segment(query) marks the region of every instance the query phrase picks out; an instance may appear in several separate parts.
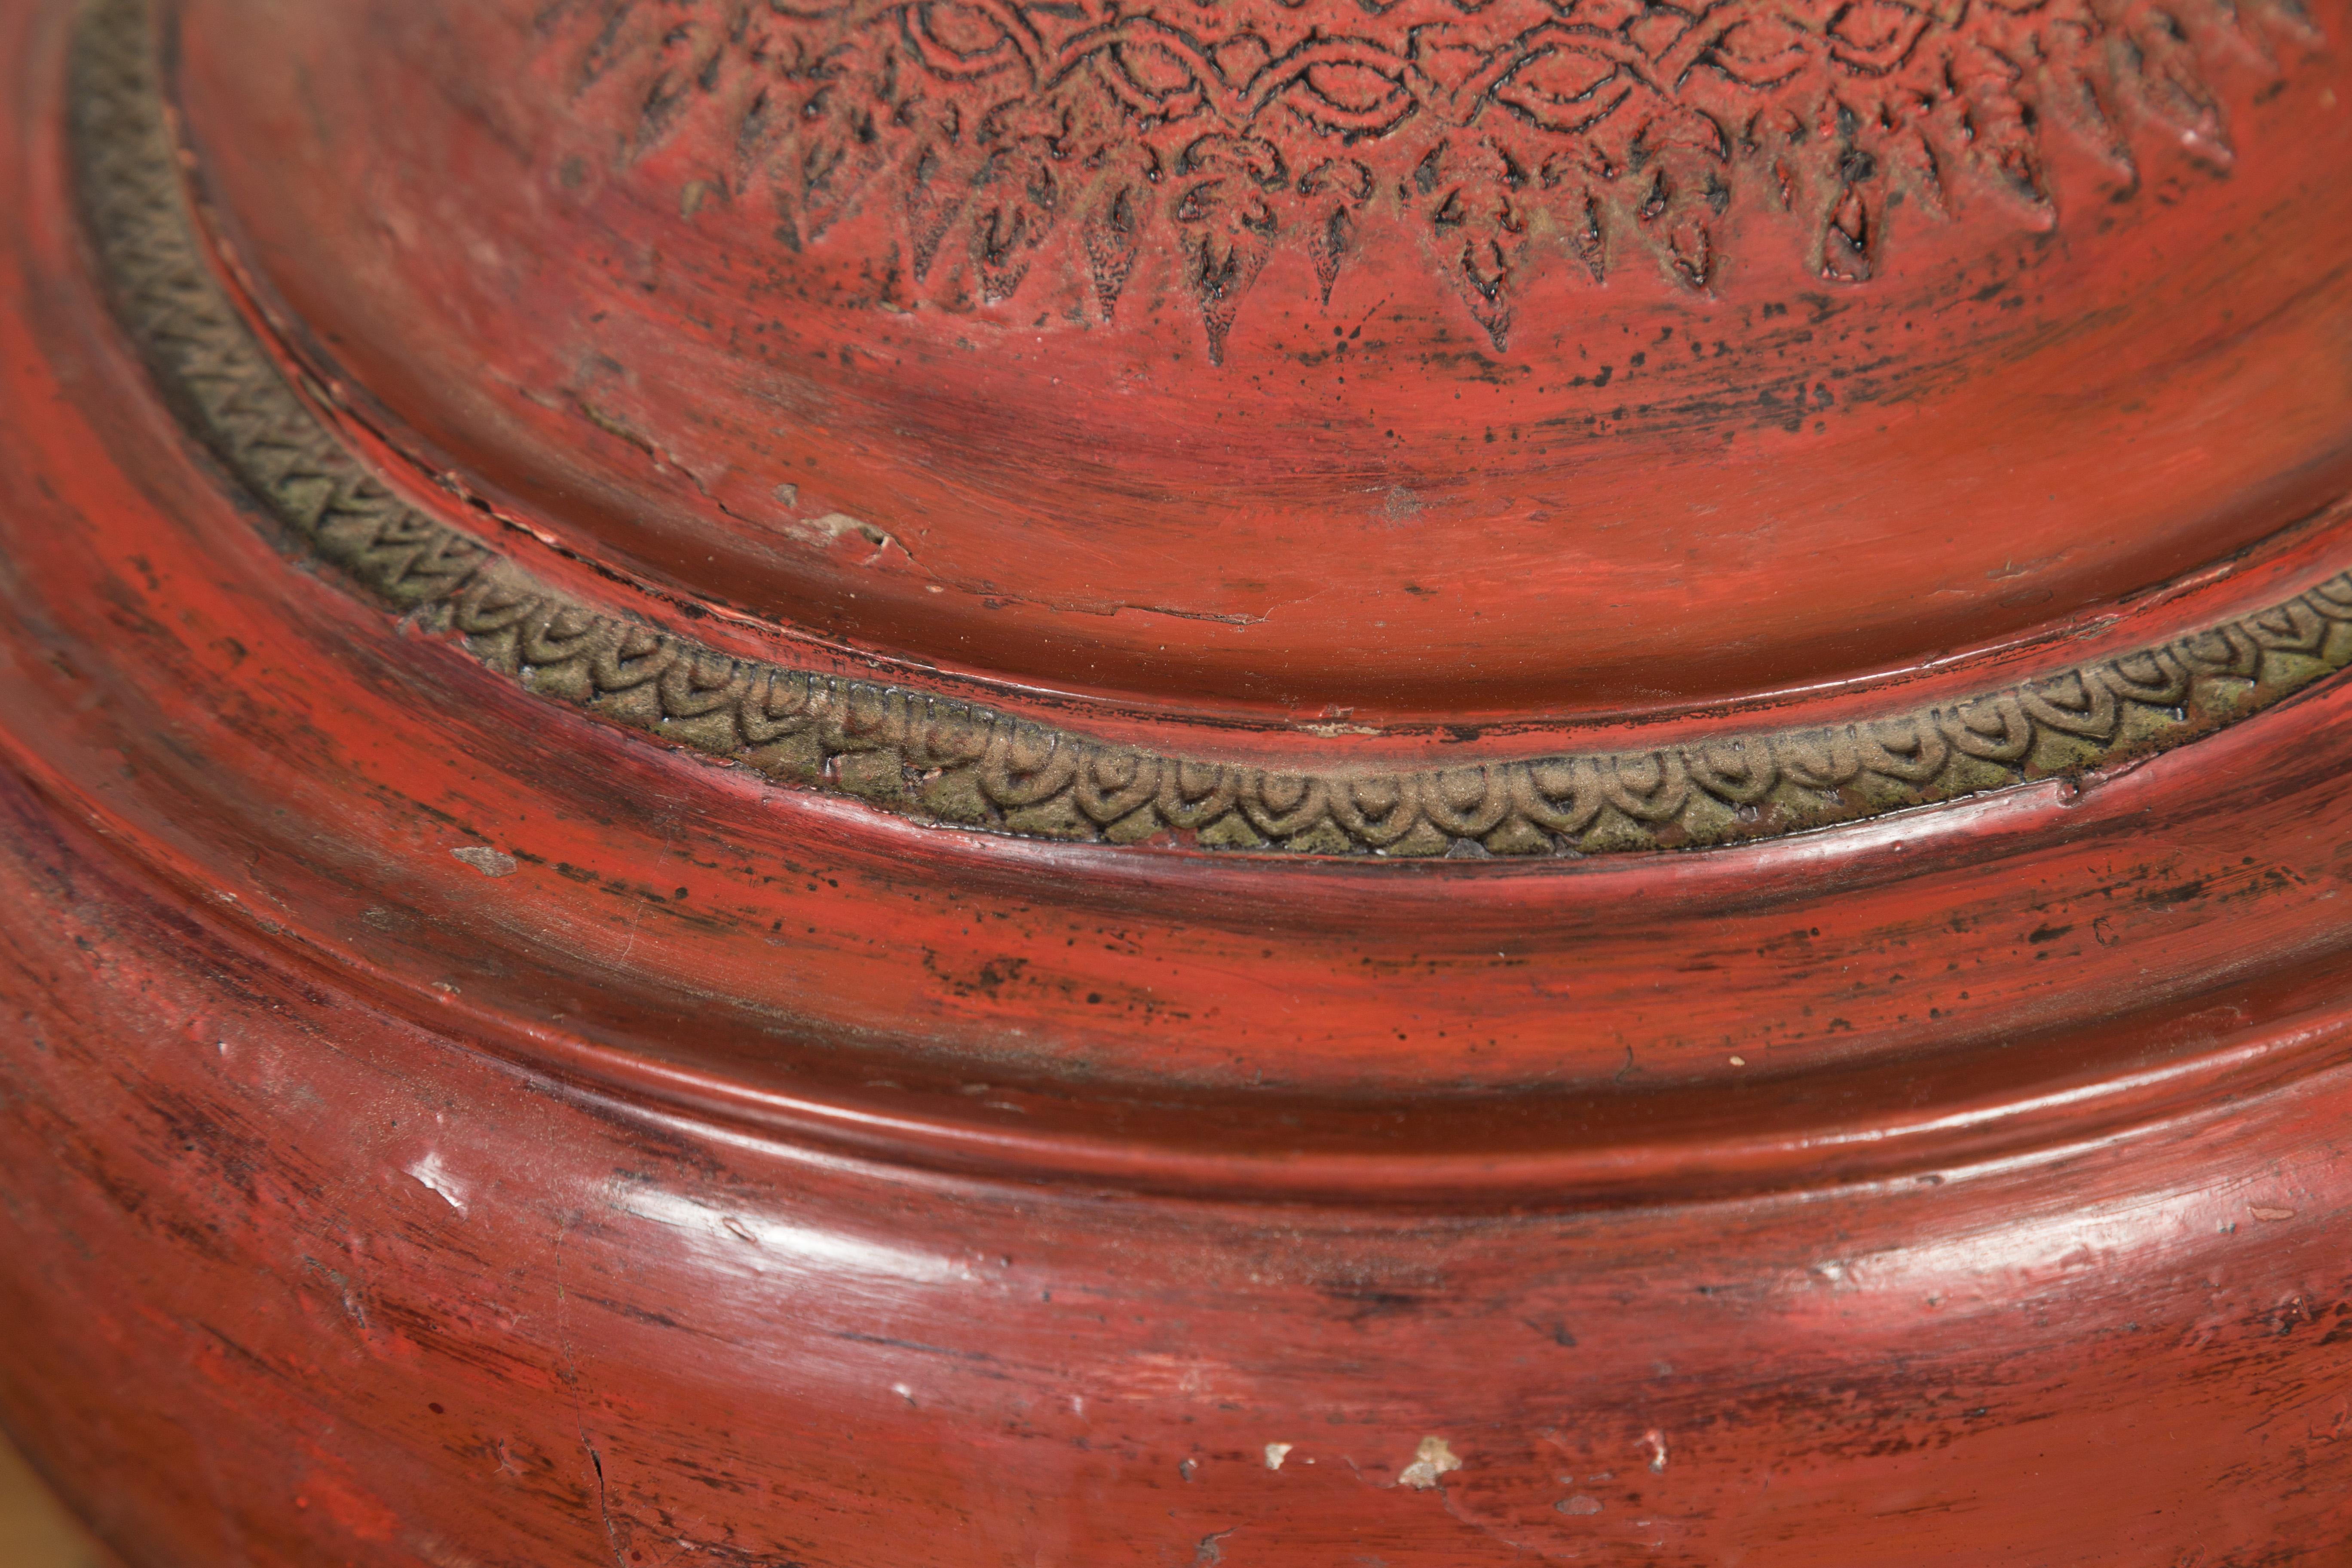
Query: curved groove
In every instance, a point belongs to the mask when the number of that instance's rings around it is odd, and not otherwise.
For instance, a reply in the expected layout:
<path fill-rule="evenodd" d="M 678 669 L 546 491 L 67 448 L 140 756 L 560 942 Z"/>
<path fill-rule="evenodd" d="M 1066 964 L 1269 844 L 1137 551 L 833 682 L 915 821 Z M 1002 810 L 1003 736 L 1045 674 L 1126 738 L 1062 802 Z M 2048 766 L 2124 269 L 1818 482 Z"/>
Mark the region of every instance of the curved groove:
<path fill-rule="evenodd" d="M 446 636 L 532 692 L 672 744 L 751 767 L 780 784 L 852 797 L 927 824 L 1067 841 L 1331 856 L 1588 855 L 1731 843 L 1846 822 L 2053 775 L 2077 774 L 2176 746 L 2269 705 L 2352 662 L 2352 574 L 2339 574 L 2288 600 L 2157 646 L 1958 701 L 1834 727 L 1759 731 L 1639 752 L 1582 752 L 1421 771 L 1268 769 L 1130 749 L 919 690 L 743 659 L 558 592 L 475 539 L 404 502 L 317 416 L 271 361 L 214 276 L 196 232 L 162 104 L 155 33 L 147 0 L 96 0 L 83 15 L 73 51 L 71 143 L 85 217 L 120 320 L 184 425 L 259 504 L 360 593 Z"/>

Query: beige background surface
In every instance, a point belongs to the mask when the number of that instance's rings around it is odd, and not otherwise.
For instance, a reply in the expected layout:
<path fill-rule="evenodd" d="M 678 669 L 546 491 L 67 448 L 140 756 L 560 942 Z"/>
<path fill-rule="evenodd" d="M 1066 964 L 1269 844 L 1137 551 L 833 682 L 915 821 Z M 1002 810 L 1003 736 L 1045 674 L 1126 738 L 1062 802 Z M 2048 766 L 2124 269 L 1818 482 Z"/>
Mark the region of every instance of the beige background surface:
<path fill-rule="evenodd" d="M 110 1568 L 110 1562 L 64 1512 L 12 1444 L 0 1434 L 0 1564 L 7 1568 Z"/>

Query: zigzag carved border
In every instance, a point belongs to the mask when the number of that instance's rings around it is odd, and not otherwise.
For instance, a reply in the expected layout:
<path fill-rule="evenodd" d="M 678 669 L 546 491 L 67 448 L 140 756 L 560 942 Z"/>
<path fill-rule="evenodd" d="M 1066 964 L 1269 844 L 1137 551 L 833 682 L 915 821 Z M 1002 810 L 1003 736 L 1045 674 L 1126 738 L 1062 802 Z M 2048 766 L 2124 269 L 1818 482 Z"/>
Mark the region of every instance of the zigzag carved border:
<path fill-rule="evenodd" d="M 86 220 L 121 320 L 186 426 L 245 489 L 353 587 L 392 611 L 417 616 L 533 692 L 663 741 L 929 823 L 1061 840 L 1260 850 L 1320 857 L 1590 854 L 1723 844 L 1845 822 L 2054 774 L 2071 774 L 2179 744 L 2263 708 L 2352 662 L 2352 574 L 2339 574 L 2284 602 L 2168 643 L 1949 704 L 1830 728 L 1750 733 L 1648 752 L 1567 754 L 1418 772 L 1276 770 L 1146 752 L 901 688 L 736 658 L 558 593 L 475 540 L 403 502 L 315 416 L 263 351 L 214 276 L 196 233 L 162 107 L 154 26 L 146 0 L 95 0 L 83 16 L 73 52 L 71 141 Z"/>

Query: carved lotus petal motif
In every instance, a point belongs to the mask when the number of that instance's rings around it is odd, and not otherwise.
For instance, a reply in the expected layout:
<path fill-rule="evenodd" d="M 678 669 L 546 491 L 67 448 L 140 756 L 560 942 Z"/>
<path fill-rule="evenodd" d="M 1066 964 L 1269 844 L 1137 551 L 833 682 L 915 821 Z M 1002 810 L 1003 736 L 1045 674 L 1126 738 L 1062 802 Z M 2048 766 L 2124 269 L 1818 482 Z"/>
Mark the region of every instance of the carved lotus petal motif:
<path fill-rule="evenodd" d="M 2309 605 L 2297 599 L 2247 619 L 2246 626 L 2254 642 L 2265 649 L 2303 653 L 2317 652 L 2326 637 L 2326 625 Z"/>
<path fill-rule="evenodd" d="M 1690 777 L 1710 795 L 1735 805 L 1750 805 L 1766 797 L 1779 781 L 1778 770 L 1769 747 L 1737 742 L 1710 743 L 1687 749 L 1683 757 Z"/>
<path fill-rule="evenodd" d="M 2062 733 L 2102 740 L 2113 737 L 2119 716 L 2113 689 L 2088 672 L 2076 671 L 2053 677 L 2024 688 L 2019 695 L 2022 709 L 2037 724 Z"/>
<path fill-rule="evenodd" d="M 1398 81 L 1359 61 L 1341 60 L 1310 66 L 1303 75 L 1306 86 L 1325 104 L 1349 114 L 1366 114 L 1394 102 L 1402 90 Z"/>
<path fill-rule="evenodd" d="M 1265 39 L 1254 33 L 1247 33 L 1215 46 L 1209 54 L 1224 83 L 1234 89 L 1244 88 L 1256 79 L 1271 57 L 1271 50 Z"/>
<path fill-rule="evenodd" d="M 1451 29 L 1433 28 L 1413 39 L 1412 65 L 1440 94 L 1452 100 L 1486 73 L 1495 58 L 1492 51 L 1480 44 L 1457 37 Z"/>
<path fill-rule="evenodd" d="M 1892 0 L 1857 0 L 1840 8 L 1826 30 L 1833 58 L 1849 68 L 1873 75 L 1884 75 L 1898 67 L 1916 47 L 1930 22 L 1926 11 Z"/>
<path fill-rule="evenodd" d="M 1181 95 L 1198 93 L 1201 84 L 1192 60 L 1160 38 L 1151 37 L 1120 44 L 1111 55 L 1128 82 L 1142 97 L 1165 105 Z"/>
<path fill-rule="evenodd" d="M 1619 60 L 1599 47 L 1563 44 L 1549 47 L 1528 61 L 1496 89 L 1496 97 L 1545 131 L 1571 134 L 1587 131 L 1616 110 L 1636 90 L 1635 81 Z"/>
<path fill-rule="evenodd" d="M 634 158 L 684 135 L 736 158 L 749 198 L 775 201 L 777 241 L 802 248 L 836 234 L 857 211 L 903 213 L 903 232 L 866 237 L 877 277 L 910 261 L 911 292 L 952 310 L 1087 278 L 1107 321 L 1130 285 L 1191 291 L 1215 361 L 1261 266 L 1284 247 L 1307 251 L 1326 299 L 1355 243 L 1299 176 L 1342 155 L 1371 172 L 1349 197 L 1370 206 L 1392 191 L 1408 223 L 1428 225 L 1433 279 L 1505 351 L 1519 299 L 1538 274 L 1565 261 L 1595 276 L 1645 250 L 1673 279 L 1701 293 L 1714 287 L 1744 198 L 1811 216 L 1803 258 L 1824 279 L 1856 284 L 1885 273 L 1883 218 L 1899 205 L 1936 222 L 1966 215 L 1974 188 L 1997 194 L 2011 220 L 2044 229 L 2056 221 L 2048 142 L 2064 138 L 2128 175 L 2150 136 L 2218 168 L 2229 163 L 2214 68 L 2284 68 L 2277 41 L 2311 33 L 2298 0 L 2036 0 L 2032 5 L 1734 0 L 1698 9 L 1622 0 L 1368 3 L 1342 31 L 1278 0 L 1009 5 L 994 0 L 824 7 L 669 0 L 665 5 L 551 5 L 541 35 L 560 75 L 602 110 Z M 1257 253 L 1186 268 L 1135 268 L 1167 224 L 1200 221 L 1202 201 L 1128 202 L 1131 227 L 1107 251 L 1100 223 L 1055 223 L 1049 203 L 1012 193 L 1050 166 L 1080 202 L 1104 169 L 1147 181 L 1210 170 L 1215 145 L 1248 146 L 1246 175 L 1270 195 L 1246 212 Z M 1448 200 L 1466 181 L 1509 187 L 1510 234 L 1557 234 L 1568 242 L 1504 255 L 1492 237 L 1467 236 Z M 1655 157 L 1672 151 L 1707 160 L 1675 169 Z"/>
<path fill-rule="evenodd" d="M 1682 39 L 1691 25 L 1684 16 L 1668 7 L 1655 5 L 1624 29 L 1629 39 L 1649 58 L 1655 58 L 1664 56 Z"/>
<path fill-rule="evenodd" d="M 1785 83 L 1803 68 L 1811 56 L 1811 38 L 1785 16 L 1767 14 L 1740 19 L 1723 30 L 1711 49 L 1711 63 L 1746 88 L 1760 89 Z"/>
<path fill-rule="evenodd" d="M 2176 658 L 2165 650 L 2158 649 L 2126 655 L 2106 664 L 2099 671 L 2099 677 L 2116 695 L 2126 700 L 2158 709 L 2174 707 L 2189 694 L 2189 678 Z"/>
<path fill-rule="evenodd" d="M 2250 679 L 2260 668 L 2262 648 L 2243 626 L 2233 623 L 2189 635 L 2172 646 L 2174 654 L 2191 672 L 2202 675 L 2222 675 Z"/>
<path fill-rule="evenodd" d="M 1861 752 L 1851 731 L 1824 731 L 1775 738 L 1774 752 L 1780 773 L 1791 783 L 1801 787 L 1827 792 L 1837 790 L 1852 781 L 1862 770 Z"/>
<path fill-rule="evenodd" d="M 1643 0 L 1570 0 L 1559 7 L 1562 15 L 1580 29 L 1600 33 L 1621 34 L 1647 14 L 1648 6 Z"/>
<path fill-rule="evenodd" d="M 1417 104 L 1402 81 L 1403 63 L 1379 55 L 1325 47 L 1291 79 L 1294 85 L 1284 102 L 1321 131 L 1352 134 L 1380 134 L 1394 128 L 1414 110 Z"/>
<path fill-rule="evenodd" d="M 923 43 L 922 58 L 931 68 L 950 79 L 968 79 L 1022 66 L 1023 57 L 1013 34 L 992 7 L 935 0 L 908 9 L 908 28 Z"/>

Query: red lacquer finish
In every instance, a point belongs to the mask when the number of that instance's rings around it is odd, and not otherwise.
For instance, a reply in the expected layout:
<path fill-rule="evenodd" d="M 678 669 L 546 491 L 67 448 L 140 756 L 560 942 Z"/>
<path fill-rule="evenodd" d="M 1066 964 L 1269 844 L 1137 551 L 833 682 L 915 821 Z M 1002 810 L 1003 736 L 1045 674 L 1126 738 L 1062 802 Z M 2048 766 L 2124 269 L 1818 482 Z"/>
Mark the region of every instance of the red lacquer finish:
<path fill-rule="evenodd" d="M 12 0 L 0 13 L 0 1415 L 128 1564 L 2323 1564 L 2352 1552 L 2352 13 L 2343 5 L 1624 5 L 470 4 Z"/>

